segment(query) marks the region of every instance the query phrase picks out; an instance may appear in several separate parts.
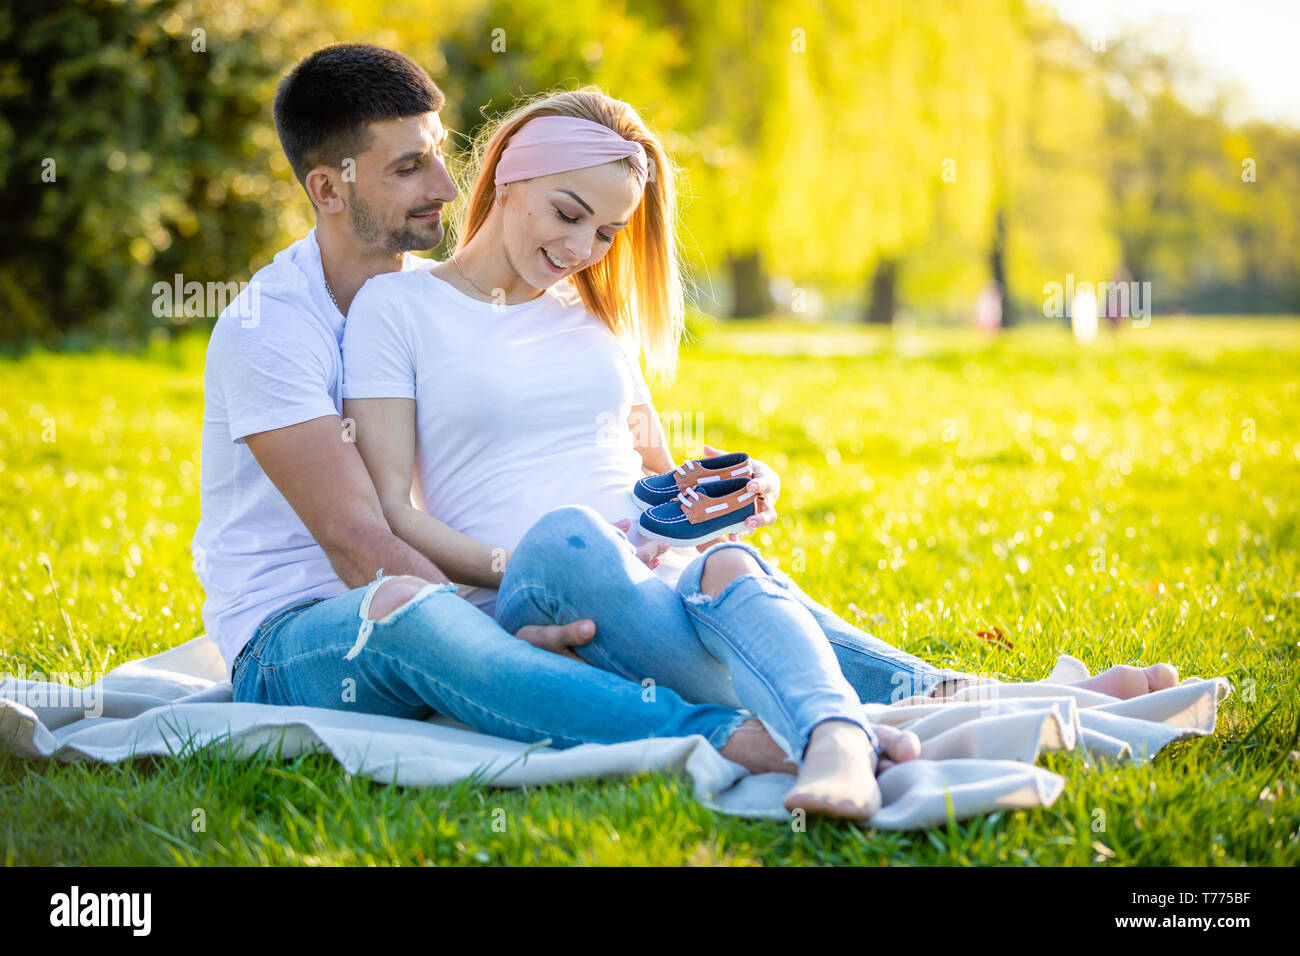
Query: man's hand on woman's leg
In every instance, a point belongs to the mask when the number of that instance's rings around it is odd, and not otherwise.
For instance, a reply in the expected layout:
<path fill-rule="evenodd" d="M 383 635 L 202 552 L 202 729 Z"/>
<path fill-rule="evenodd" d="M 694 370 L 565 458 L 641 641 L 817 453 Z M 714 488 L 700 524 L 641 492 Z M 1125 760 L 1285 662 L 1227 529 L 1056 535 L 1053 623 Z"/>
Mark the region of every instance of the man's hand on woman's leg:
<path fill-rule="evenodd" d="M 595 624 L 590 620 L 580 620 L 565 624 L 543 625 L 526 625 L 514 633 L 516 637 L 538 647 L 584 663 L 588 663 L 575 653 L 571 648 L 588 643 L 595 636 Z"/>

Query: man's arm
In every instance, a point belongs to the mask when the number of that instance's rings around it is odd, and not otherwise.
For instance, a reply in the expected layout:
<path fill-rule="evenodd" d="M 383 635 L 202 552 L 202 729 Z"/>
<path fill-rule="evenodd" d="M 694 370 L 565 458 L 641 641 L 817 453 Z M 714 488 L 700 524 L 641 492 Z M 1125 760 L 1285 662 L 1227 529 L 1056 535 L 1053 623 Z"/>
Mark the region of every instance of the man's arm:
<path fill-rule="evenodd" d="M 450 583 L 437 566 L 392 533 L 384 518 L 378 497 L 354 444 L 343 440 L 342 422 L 336 414 L 285 427 L 249 435 L 245 439 L 254 457 L 327 554 L 336 573 L 352 588 L 370 584 L 381 567 L 388 574 L 409 574 L 437 583 Z M 528 625 L 515 634 L 518 638 L 546 650 L 583 662 L 571 649 L 590 641 L 596 632 L 594 622 L 584 619 L 561 625 Z"/>
<path fill-rule="evenodd" d="M 338 576 L 352 589 L 372 582 L 380 568 L 387 574 L 410 574 L 436 583 L 450 583 L 448 578 L 435 564 L 394 535 L 385 520 L 379 500 L 355 445 L 345 439 L 339 415 L 328 415 L 289 426 L 248 435 L 244 440 L 259 464 L 325 552 Z"/>

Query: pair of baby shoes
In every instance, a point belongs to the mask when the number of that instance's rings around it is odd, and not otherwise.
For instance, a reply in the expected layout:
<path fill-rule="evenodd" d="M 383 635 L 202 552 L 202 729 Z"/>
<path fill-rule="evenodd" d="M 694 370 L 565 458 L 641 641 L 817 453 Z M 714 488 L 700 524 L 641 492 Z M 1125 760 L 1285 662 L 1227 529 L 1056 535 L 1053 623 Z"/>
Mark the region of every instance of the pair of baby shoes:
<path fill-rule="evenodd" d="M 745 528 L 745 520 L 756 513 L 759 495 L 746 487 L 753 476 L 753 467 L 746 453 L 732 453 L 726 455 L 690 460 L 666 473 L 642 478 L 633 488 L 634 497 L 643 511 L 639 523 L 643 537 L 666 541 L 675 546 L 694 546 Z"/>

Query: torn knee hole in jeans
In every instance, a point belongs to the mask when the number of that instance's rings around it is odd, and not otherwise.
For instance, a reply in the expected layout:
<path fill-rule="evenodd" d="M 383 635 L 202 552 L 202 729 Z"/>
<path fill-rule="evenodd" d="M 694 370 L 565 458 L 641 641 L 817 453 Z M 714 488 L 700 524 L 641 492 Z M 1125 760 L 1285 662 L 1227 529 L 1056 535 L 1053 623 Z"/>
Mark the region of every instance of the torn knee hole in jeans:
<path fill-rule="evenodd" d="M 683 589 L 680 593 L 685 603 L 696 606 L 701 606 L 719 603 L 747 581 L 756 581 L 759 589 L 772 596 L 794 598 L 785 582 L 768 573 L 756 573 L 748 572 L 739 574 L 723 584 L 716 595 L 711 595 L 697 586 L 697 590 L 691 593 Z"/>
<path fill-rule="evenodd" d="M 370 583 L 359 607 L 358 616 L 361 620 L 356 641 L 344 657 L 344 661 L 354 659 L 364 648 L 375 626 L 382 626 L 392 623 L 397 617 L 434 592 L 446 589 L 446 585 L 427 582 L 413 595 L 400 603 L 382 618 L 377 620 L 370 617 L 369 612 L 375 596 L 386 583 L 397 580 L 397 577 L 384 577 L 381 570 L 375 581 Z"/>

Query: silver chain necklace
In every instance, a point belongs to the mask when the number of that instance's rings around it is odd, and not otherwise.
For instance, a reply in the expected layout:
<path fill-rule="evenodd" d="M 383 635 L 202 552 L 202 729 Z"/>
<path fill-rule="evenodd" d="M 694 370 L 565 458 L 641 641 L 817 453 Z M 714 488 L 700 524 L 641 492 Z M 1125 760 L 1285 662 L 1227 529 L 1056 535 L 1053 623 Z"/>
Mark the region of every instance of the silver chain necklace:
<path fill-rule="evenodd" d="M 336 308 L 341 314 L 341 309 L 327 279 L 324 280 L 328 294 Z"/>

